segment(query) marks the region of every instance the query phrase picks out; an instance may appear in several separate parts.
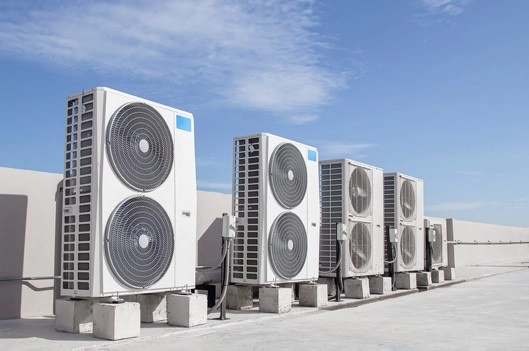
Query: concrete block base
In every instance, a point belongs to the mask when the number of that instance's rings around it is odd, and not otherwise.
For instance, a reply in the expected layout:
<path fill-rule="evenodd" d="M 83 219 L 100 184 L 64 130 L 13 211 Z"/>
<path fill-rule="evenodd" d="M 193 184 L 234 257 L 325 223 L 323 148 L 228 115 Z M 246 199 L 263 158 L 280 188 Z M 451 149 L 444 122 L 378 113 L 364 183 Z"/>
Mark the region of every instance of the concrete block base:
<path fill-rule="evenodd" d="M 278 285 L 282 288 L 287 288 L 291 289 L 291 301 L 294 302 L 295 302 L 296 298 L 295 288 L 296 288 L 294 283 L 283 283 Z"/>
<path fill-rule="evenodd" d="M 92 333 L 93 329 L 93 319 L 92 314 L 91 301 L 87 300 L 56 299 L 55 327 L 56 330 L 70 333 Z"/>
<path fill-rule="evenodd" d="M 456 279 L 455 274 L 455 268 L 445 267 L 444 270 L 444 276 L 445 280 L 454 280 Z"/>
<path fill-rule="evenodd" d="M 426 287 L 432 285 L 432 276 L 431 272 L 418 272 L 420 273 L 416 273 L 417 285 L 417 286 Z"/>
<path fill-rule="evenodd" d="M 261 287 L 259 290 L 259 312 L 276 313 L 285 313 L 291 311 L 292 299 L 292 289 L 290 288 Z"/>
<path fill-rule="evenodd" d="M 380 277 L 372 276 L 374 277 L 369 277 L 369 286 L 370 294 L 381 294 L 381 295 L 389 293 L 392 291 L 392 284 L 391 277 Z"/>
<path fill-rule="evenodd" d="M 416 273 L 410 273 L 406 272 L 404 273 L 398 273 L 396 274 L 396 278 L 395 285 L 397 289 L 402 289 L 406 290 L 415 289 L 417 288 L 417 280 Z"/>
<path fill-rule="evenodd" d="M 141 316 L 141 322 L 146 323 L 150 323 L 167 320 L 166 298 L 165 294 L 143 294 L 137 296 L 137 300 L 140 304 Z"/>
<path fill-rule="evenodd" d="M 327 284 L 299 284 L 299 306 L 315 307 L 319 308 L 328 304 Z"/>
<path fill-rule="evenodd" d="M 326 284 L 327 286 L 327 292 L 329 296 L 335 296 L 336 294 L 336 287 L 335 280 L 334 278 L 326 277 L 320 277 L 317 282 L 319 284 Z"/>
<path fill-rule="evenodd" d="M 140 304 L 136 302 L 126 302 L 122 303 L 95 303 L 93 307 L 93 318 L 94 322 L 93 333 L 93 337 L 110 340 L 119 340 L 129 338 L 138 337 L 140 334 Z"/>
<path fill-rule="evenodd" d="M 226 301 L 227 309 L 237 310 L 248 309 L 253 307 L 253 293 L 252 286 L 234 285 L 229 285 L 227 290 L 226 297 Z"/>
<path fill-rule="evenodd" d="M 435 270 L 431 272 L 432 280 L 433 283 L 443 283 L 445 279 L 444 278 L 444 270 L 440 269 L 441 270 Z"/>
<path fill-rule="evenodd" d="M 344 287 L 345 297 L 348 298 L 364 299 L 370 297 L 369 284 L 369 280 L 366 278 L 361 278 L 357 279 L 344 279 Z"/>
<path fill-rule="evenodd" d="M 207 296 L 202 294 L 191 294 L 187 295 L 173 294 L 167 294 L 167 322 L 169 325 L 185 327 L 191 327 L 206 324 L 207 320 Z"/>

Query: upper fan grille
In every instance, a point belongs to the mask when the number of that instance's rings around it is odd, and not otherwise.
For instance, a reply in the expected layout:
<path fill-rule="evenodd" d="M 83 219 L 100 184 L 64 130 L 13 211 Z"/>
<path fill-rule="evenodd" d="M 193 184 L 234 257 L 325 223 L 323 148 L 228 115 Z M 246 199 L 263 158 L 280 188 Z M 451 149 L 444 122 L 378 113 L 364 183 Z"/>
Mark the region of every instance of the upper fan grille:
<path fill-rule="evenodd" d="M 144 103 L 128 103 L 120 108 L 111 120 L 107 133 L 107 139 L 109 158 L 114 169 L 123 182 L 135 190 L 144 191 L 150 191 L 161 185 L 167 178 L 173 167 L 174 151 L 172 136 L 168 126 L 158 111 Z"/>
<path fill-rule="evenodd" d="M 415 233 L 413 227 L 408 226 L 403 229 L 400 242 L 400 248 L 401 262 L 402 266 L 406 268 L 410 268 L 414 265 L 415 261 L 416 251 L 416 242 Z"/>
<path fill-rule="evenodd" d="M 113 213 L 107 225 L 105 236 L 105 254 L 113 273 L 125 285 L 135 288 L 148 288 L 162 278 L 171 264 L 175 245 L 173 227 L 169 218 L 162 206 L 154 200 L 147 197 L 142 196 L 130 198 L 122 202 Z"/>
<path fill-rule="evenodd" d="M 302 221 L 298 216 L 290 212 L 285 212 L 277 217 L 270 230 L 269 237 L 269 260 L 276 274 L 283 278 L 288 279 L 292 278 L 299 274 L 305 264 L 307 253 L 307 234 Z"/>
<path fill-rule="evenodd" d="M 358 272 L 363 272 L 368 269 L 371 258 L 372 245 L 371 234 L 368 227 L 363 223 L 356 223 L 353 228 L 351 232 L 351 239 L 349 242 L 349 247 L 351 262 Z"/>
<path fill-rule="evenodd" d="M 433 226 L 433 230 L 435 234 L 435 241 L 432 246 L 433 247 L 432 258 L 433 263 L 437 264 L 442 263 L 442 256 L 443 252 L 442 251 L 443 247 L 442 226 L 443 225 L 438 224 L 434 224 Z"/>
<path fill-rule="evenodd" d="M 349 183 L 349 195 L 351 203 L 355 212 L 359 215 L 365 215 L 369 208 L 371 203 L 372 193 L 371 183 L 369 177 L 367 173 L 364 169 L 360 168 L 355 168 L 351 175 Z"/>
<path fill-rule="evenodd" d="M 290 143 L 284 143 L 276 147 L 272 155 L 270 161 L 270 186 L 275 199 L 285 208 L 293 208 L 299 205 L 305 196 L 307 185 L 307 171 L 304 159 L 297 147 Z"/>
<path fill-rule="evenodd" d="M 415 212 L 416 206 L 416 197 L 413 183 L 409 180 L 404 180 L 401 187 L 400 194 L 400 207 L 403 215 L 406 220 L 410 220 L 414 219 Z"/>

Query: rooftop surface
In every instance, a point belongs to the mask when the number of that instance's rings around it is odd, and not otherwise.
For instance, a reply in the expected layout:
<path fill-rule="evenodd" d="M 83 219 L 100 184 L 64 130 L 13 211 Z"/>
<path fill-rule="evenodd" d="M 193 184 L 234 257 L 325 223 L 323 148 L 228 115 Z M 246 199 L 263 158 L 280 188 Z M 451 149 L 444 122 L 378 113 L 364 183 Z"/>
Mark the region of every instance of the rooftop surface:
<path fill-rule="evenodd" d="M 294 306 L 291 312 L 281 315 L 260 313 L 256 310 L 242 311 L 228 311 L 228 321 L 217 321 L 218 314 L 211 314 L 206 325 L 189 329 L 169 326 L 164 323 L 142 324 L 141 334 L 138 338 L 116 341 L 96 339 L 90 334 L 71 334 L 54 331 L 54 316 L 36 318 L 0 321 L 0 350 L 137 350 L 253 350 L 340 350 L 344 349 L 387 350 L 528 350 L 529 343 L 529 271 L 527 262 L 520 263 L 456 268 L 456 284 L 442 286 L 419 293 L 414 292 L 389 299 L 380 299 L 373 303 L 361 304 L 355 307 L 348 307 L 352 299 L 345 299 L 341 308 L 334 311 Z"/>

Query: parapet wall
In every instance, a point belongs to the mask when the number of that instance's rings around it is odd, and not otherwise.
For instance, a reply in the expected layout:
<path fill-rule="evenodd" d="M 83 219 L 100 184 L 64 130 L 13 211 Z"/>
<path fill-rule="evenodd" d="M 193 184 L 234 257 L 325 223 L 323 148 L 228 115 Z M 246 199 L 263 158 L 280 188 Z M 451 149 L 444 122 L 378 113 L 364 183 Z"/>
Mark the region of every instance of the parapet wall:
<path fill-rule="evenodd" d="M 514 227 L 472 222 L 453 219 L 447 219 L 448 261 L 450 267 L 462 267 L 472 265 L 478 265 L 516 262 L 520 262 L 529 260 L 529 228 Z"/>

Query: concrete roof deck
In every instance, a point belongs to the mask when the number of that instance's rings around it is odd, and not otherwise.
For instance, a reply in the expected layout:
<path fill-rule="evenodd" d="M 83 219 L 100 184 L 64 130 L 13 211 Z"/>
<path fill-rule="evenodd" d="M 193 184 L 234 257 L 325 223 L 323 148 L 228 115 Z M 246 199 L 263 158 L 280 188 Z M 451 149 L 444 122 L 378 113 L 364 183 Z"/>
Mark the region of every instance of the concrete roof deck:
<path fill-rule="evenodd" d="M 90 334 L 71 334 L 54 331 L 54 316 L 36 318 L 0 321 L 0 350 L 132 350 L 143 350 L 150 348 L 157 350 L 249 350 L 283 350 L 287 349 L 298 350 L 360 349 L 379 350 L 469 350 L 527 349 L 529 344 L 529 272 L 527 262 L 507 264 L 498 264 L 460 268 L 456 269 L 456 282 L 465 284 L 454 284 L 420 293 L 405 294 L 391 299 L 379 299 L 375 304 L 365 300 L 355 300 L 356 308 L 349 308 L 353 299 L 343 299 L 341 309 L 332 311 L 313 308 L 294 306 L 291 312 L 281 315 L 259 313 L 256 309 L 244 311 L 228 311 L 228 321 L 217 321 L 218 314 L 211 314 L 206 325 L 189 329 L 169 326 L 164 323 L 142 324 L 141 337 L 117 341 L 96 339 Z"/>

